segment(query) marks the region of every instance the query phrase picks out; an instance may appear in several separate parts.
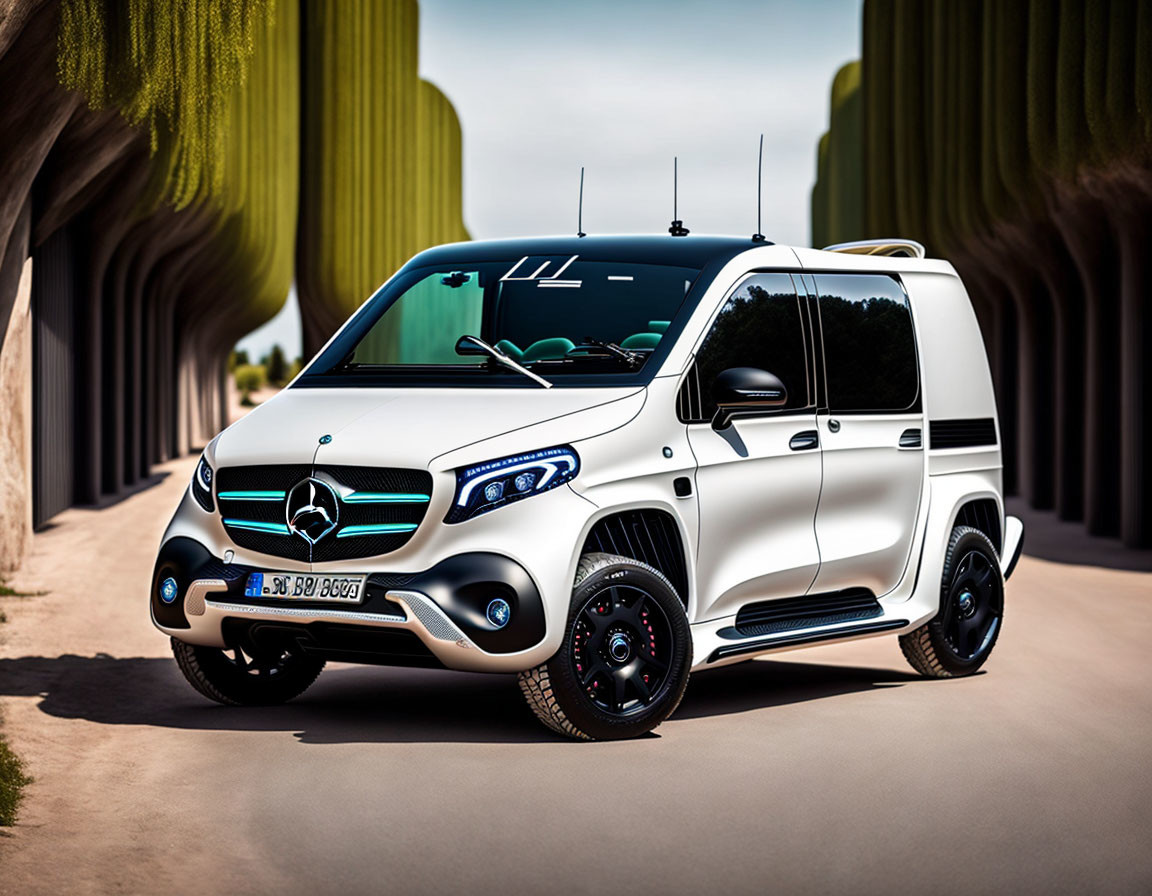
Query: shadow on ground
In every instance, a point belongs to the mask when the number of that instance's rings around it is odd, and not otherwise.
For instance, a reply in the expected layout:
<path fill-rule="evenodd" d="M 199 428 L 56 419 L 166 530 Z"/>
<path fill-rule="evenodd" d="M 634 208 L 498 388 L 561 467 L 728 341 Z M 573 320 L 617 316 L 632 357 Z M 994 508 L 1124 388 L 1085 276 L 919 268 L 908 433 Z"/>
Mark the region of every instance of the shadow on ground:
<path fill-rule="evenodd" d="M 40 708 L 50 716 L 104 723 L 207 730 L 294 732 L 303 744 L 453 742 L 496 743 L 559 742 L 531 716 L 512 675 L 484 675 L 452 672 L 368 667 L 330 667 L 304 696 L 284 706 L 251 708 L 215 706 L 190 690 L 172 660 L 161 658 L 117 658 L 102 654 L 92 657 L 70 655 L 0 659 L 0 697 L 41 697 Z M 897 671 L 784 662 L 758 661 L 715 670 L 693 678 L 675 719 L 690 719 L 723 715 L 901 685 L 917 677 Z"/>

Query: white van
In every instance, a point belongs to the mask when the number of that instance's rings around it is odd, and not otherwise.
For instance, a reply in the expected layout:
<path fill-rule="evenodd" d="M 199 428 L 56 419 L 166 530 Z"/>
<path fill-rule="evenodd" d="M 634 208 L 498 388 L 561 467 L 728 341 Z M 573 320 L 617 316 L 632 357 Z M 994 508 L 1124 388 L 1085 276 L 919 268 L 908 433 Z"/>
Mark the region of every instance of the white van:
<path fill-rule="evenodd" d="M 992 385 L 978 324 L 955 269 L 908 241 L 850 244 L 820 251 L 740 238 L 692 236 L 561 237 L 438 246 L 415 257 L 365 303 L 291 385 L 209 444 L 161 545 L 150 596 L 152 621 L 170 637 L 180 668 L 200 693 L 228 705 L 277 703 L 304 692 L 328 660 L 513 673 L 539 719 L 560 733 L 584 739 L 625 738 L 648 732 L 675 711 L 691 673 L 810 644 L 890 634 L 899 636 L 908 661 L 925 676 L 969 675 L 985 662 L 1000 632 L 1004 587 L 1022 548 L 1022 524 L 1003 513 L 999 439 Z"/>

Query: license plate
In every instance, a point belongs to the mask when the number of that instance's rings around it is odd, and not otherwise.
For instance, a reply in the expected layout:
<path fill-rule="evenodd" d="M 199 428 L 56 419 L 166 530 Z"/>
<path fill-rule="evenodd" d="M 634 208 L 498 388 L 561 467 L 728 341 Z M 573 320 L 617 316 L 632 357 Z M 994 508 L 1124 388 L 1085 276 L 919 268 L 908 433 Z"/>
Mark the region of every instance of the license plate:
<path fill-rule="evenodd" d="M 269 572 L 254 572 L 249 575 L 245 589 L 245 597 L 309 601 L 323 601 L 349 603 L 359 603 L 362 599 L 366 576 L 324 575 Z"/>

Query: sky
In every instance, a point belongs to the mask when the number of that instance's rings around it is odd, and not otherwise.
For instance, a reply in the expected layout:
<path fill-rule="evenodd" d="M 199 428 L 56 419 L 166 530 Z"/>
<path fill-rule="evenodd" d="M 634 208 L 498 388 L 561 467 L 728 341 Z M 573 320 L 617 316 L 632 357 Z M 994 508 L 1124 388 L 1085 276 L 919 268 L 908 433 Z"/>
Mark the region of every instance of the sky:
<path fill-rule="evenodd" d="M 421 0 L 420 74 L 443 90 L 455 106 L 463 130 L 464 220 L 474 239 L 576 232 L 580 166 L 585 166 L 583 227 L 587 233 L 665 233 L 671 219 L 673 156 L 679 157 L 679 216 L 692 232 L 751 234 L 756 228 L 756 160 L 760 133 L 764 134 L 763 233 L 773 242 L 809 245 L 809 195 L 815 175 L 816 143 L 827 126 L 830 86 L 837 68 L 860 55 L 860 0 L 634 0 L 563 2 L 548 0 Z M 278 316 L 240 342 L 256 359 L 277 342 L 296 353 L 301 338 L 295 294 Z"/>

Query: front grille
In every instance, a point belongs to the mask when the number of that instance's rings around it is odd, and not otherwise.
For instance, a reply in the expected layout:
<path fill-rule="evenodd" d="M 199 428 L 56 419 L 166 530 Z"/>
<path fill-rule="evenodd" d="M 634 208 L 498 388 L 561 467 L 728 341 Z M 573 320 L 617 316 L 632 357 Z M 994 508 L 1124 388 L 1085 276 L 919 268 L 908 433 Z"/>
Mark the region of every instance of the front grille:
<path fill-rule="evenodd" d="M 226 531 L 238 546 L 263 554 L 314 563 L 383 555 L 395 551 L 408 542 L 424 518 L 431 493 L 432 477 L 426 470 L 320 465 L 266 465 L 222 468 L 216 472 L 217 502 Z M 340 496 L 337 527 L 313 545 L 289 529 L 286 508 L 289 493 L 298 483 L 311 477 L 329 483 Z"/>
<path fill-rule="evenodd" d="M 851 589 L 846 591 L 760 602 L 743 607 L 737 615 L 735 629 L 739 636 L 748 637 L 809 628 L 871 618 L 882 614 L 883 610 L 871 592 L 866 589 Z"/>

